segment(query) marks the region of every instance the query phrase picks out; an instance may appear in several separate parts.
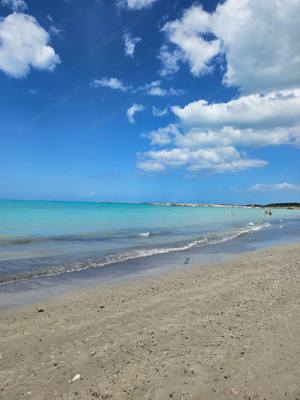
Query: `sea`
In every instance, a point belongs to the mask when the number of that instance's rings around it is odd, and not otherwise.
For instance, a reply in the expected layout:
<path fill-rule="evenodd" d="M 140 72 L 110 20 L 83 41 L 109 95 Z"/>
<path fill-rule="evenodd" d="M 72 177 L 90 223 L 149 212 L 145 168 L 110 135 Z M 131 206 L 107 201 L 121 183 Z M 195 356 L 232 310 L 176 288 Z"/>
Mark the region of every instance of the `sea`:
<path fill-rule="evenodd" d="M 161 271 L 164 265 L 170 269 L 176 268 L 181 265 L 206 263 L 210 260 L 215 260 L 227 253 L 233 254 L 274 244 L 300 240 L 300 209 L 272 209 L 272 215 L 266 215 L 263 208 L 241 208 L 199 206 L 198 207 L 144 204 L 88 202 L 0 200 L 0 302 L 4 293 L 16 294 L 21 291 L 39 290 L 43 287 L 53 290 L 62 282 L 75 282 L 78 287 L 86 280 L 91 282 L 108 281 L 114 277 L 145 274 L 154 269 Z"/>

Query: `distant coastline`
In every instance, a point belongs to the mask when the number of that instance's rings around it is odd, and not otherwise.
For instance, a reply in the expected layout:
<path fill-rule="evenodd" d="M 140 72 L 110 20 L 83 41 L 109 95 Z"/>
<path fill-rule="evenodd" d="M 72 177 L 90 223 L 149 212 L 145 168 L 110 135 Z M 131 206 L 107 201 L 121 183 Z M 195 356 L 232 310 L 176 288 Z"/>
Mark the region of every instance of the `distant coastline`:
<path fill-rule="evenodd" d="M 17 202 L 36 202 L 71 203 L 84 203 L 115 204 L 140 204 L 158 206 L 162 206 L 195 207 L 201 207 L 224 208 L 272 208 L 295 209 L 300 209 L 300 202 L 285 202 L 277 203 L 259 204 L 255 203 L 247 204 L 216 203 L 195 203 L 177 202 L 141 201 L 142 202 L 134 201 L 123 201 L 101 200 L 62 200 L 30 199 L 17 199 L 1 198 L 0 202 L 14 201 Z"/>
<path fill-rule="evenodd" d="M 191 207 L 204 207 L 221 208 L 219 207 L 226 208 L 277 208 L 296 209 L 300 208 L 300 203 L 282 203 L 258 204 L 249 204 L 243 205 L 225 204 L 221 204 L 199 203 L 187 203 L 167 202 L 146 202 L 142 203 L 145 204 L 157 206 L 168 206 Z"/>

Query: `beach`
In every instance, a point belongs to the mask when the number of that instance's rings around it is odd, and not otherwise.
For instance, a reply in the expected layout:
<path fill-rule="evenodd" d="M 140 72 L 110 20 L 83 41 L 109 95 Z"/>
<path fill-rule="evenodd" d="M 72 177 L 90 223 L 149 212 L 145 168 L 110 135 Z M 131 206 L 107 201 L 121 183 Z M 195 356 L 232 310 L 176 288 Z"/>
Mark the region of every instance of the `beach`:
<path fill-rule="evenodd" d="M 7 400 L 24 398 L 33 399 L 183 399 L 300 399 L 300 243 L 243 253 L 221 264 L 198 267 L 187 267 L 182 270 L 156 277 L 142 279 L 111 286 L 83 290 L 61 296 L 46 302 L 0 312 L 0 397 Z"/>

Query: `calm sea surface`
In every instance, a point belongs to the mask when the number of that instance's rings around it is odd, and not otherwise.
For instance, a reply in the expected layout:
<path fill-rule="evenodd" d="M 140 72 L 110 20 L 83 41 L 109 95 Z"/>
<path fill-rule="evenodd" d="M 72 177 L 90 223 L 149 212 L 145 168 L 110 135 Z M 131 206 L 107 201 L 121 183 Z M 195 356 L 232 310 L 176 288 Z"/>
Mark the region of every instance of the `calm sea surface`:
<path fill-rule="evenodd" d="M 258 233 L 272 231 L 279 236 L 282 229 L 287 230 L 291 227 L 300 226 L 300 210 L 273 210 L 273 216 L 264 216 L 264 209 L 238 208 L 182 207 L 161 206 L 140 204 L 71 202 L 23 201 L 0 201 L 0 284 L 5 285 L 11 282 L 26 280 L 36 277 L 57 275 L 94 268 L 99 268 L 126 261 L 144 257 L 199 248 L 199 252 L 205 247 L 227 242 L 231 243 L 241 237 L 252 237 Z"/>

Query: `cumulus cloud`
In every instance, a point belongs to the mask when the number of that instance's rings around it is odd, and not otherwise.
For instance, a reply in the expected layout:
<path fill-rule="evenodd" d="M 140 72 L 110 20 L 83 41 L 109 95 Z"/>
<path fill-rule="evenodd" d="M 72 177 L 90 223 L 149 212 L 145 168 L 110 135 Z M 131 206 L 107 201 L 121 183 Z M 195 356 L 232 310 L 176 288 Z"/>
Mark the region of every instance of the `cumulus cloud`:
<path fill-rule="evenodd" d="M 158 0 L 118 0 L 117 4 L 118 4 L 119 7 L 125 7 L 129 9 L 130 10 L 139 10 L 145 8 L 149 8 Z"/>
<path fill-rule="evenodd" d="M 190 171 L 194 171 L 205 170 L 217 173 L 222 173 L 228 171 L 235 171 L 249 168 L 266 166 L 267 162 L 263 160 L 247 158 L 245 155 L 241 155 L 234 147 L 220 147 L 218 148 L 202 148 L 193 150 L 185 148 L 178 148 L 158 150 L 152 150 L 141 155 L 138 163 L 138 167 L 147 171 L 161 171 L 168 167 L 180 167 L 185 166 Z"/>
<path fill-rule="evenodd" d="M 261 91 L 299 86 L 300 72 L 300 28 L 299 24 L 300 4 L 298 0 L 287 1 L 279 0 L 272 2 L 257 0 L 228 0 L 218 7 L 213 17 L 213 31 L 217 37 L 221 38 L 227 62 L 227 70 L 223 81 L 228 85 L 236 85 L 248 92 Z"/>
<path fill-rule="evenodd" d="M 169 42 L 177 47 L 174 52 L 168 51 L 166 47 L 161 49 L 160 58 L 166 62 L 163 69 L 164 74 L 168 71 L 172 72 L 178 70 L 178 62 L 180 58 L 189 63 L 192 75 L 198 76 L 211 70 L 210 64 L 213 58 L 219 54 L 221 49 L 221 41 L 213 37 L 209 39 L 203 37 L 204 34 L 211 33 L 212 15 L 204 11 L 200 5 L 194 6 L 185 11 L 181 19 L 166 23 L 162 29 L 167 35 Z"/>
<path fill-rule="evenodd" d="M 274 92 L 263 95 L 248 95 L 222 103 L 209 103 L 203 100 L 191 103 L 184 107 L 172 107 L 173 112 L 179 117 L 179 122 L 141 135 L 150 141 L 150 146 L 157 147 L 143 155 L 149 166 L 151 160 L 158 164 L 160 158 L 163 169 L 168 166 L 172 167 L 176 165 L 184 166 L 190 170 L 203 169 L 210 169 L 216 172 L 222 172 L 255 167 L 261 167 L 267 164 L 264 160 L 250 159 L 245 153 L 245 149 L 271 146 L 286 145 L 300 146 L 300 89 L 291 89 Z M 161 157 L 167 155 L 189 155 L 180 164 L 171 163 Z M 213 163 L 202 157 L 208 154 L 219 154 Z M 222 160 L 220 156 L 225 151 L 226 156 Z M 145 164 L 140 164 L 141 168 Z"/>
<path fill-rule="evenodd" d="M 31 68 L 53 71 L 60 62 L 60 59 L 53 48 L 49 45 L 50 37 L 47 31 L 42 28 L 34 17 L 29 15 L 15 12 L 0 20 L 0 69 L 8 75 L 17 78 L 25 77 L 29 72 Z"/>
<path fill-rule="evenodd" d="M 250 157 L 245 151 L 249 149 L 268 146 L 291 145 L 300 147 L 300 26 L 298 22 L 300 11 L 300 0 L 265 2 L 258 0 L 226 0 L 218 5 L 215 11 L 211 13 L 204 11 L 201 5 L 194 5 L 187 9 L 179 19 L 166 23 L 161 30 L 166 34 L 167 41 L 160 49 L 159 57 L 162 63 L 160 74 L 164 76 L 177 71 L 182 63 L 188 64 L 191 72 L 195 77 L 210 72 L 218 62 L 222 63 L 224 85 L 238 86 L 243 94 L 239 97 L 226 102 L 212 103 L 202 99 L 190 103 L 183 107 L 174 106 L 170 109 L 179 118 L 177 123 L 141 135 L 150 141 L 151 150 L 139 155 L 138 166 L 144 170 L 159 171 L 169 167 L 183 167 L 189 170 L 209 170 L 215 172 L 234 171 L 249 168 L 266 166 L 267 161 Z M 287 189 L 286 184 L 280 184 L 275 190 Z"/>
<path fill-rule="evenodd" d="M 22 12 L 26 10 L 27 10 L 27 5 L 25 1 L 23 0 L 2 0 L 1 3 L 4 6 L 6 6 L 12 9 L 13 11 Z"/>
<path fill-rule="evenodd" d="M 125 55 L 129 57 L 133 57 L 134 55 L 136 45 L 141 41 L 141 38 L 137 37 L 133 37 L 130 33 L 125 33 L 123 37 L 125 49 L 124 48 L 125 54 Z"/>
<path fill-rule="evenodd" d="M 210 104 L 204 100 L 193 102 L 182 108 L 176 106 L 172 108 L 173 112 L 179 117 L 183 124 L 190 126 L 213 127 L 231 126 L 237 128 L 253 128 L 257 127 L 264 128 L 268 128 L 280 126 L 288 126 L 300 122 L 300 89 L 293 89 L 291 90 L 285 90 L 274 92 L 270 92 L 264 95 L 256 94 L 242 96 L 237 99 L 233 99 L 228 102 L 222 103 L 214 103 Z"/>
<path fill-rule="evenodd" d="M 296 0 L 291 1 L 279 0 L 272 2 L 257 0 L 228 0 L 218 6 L 214 13 L 205 12 L 200 5 L 194 5 L 184 12 L 182 18 L 166 23 L 162 29 L 165 33 L 169 44 L 163 46 L 159 56 L 163 63 L 162 74 L 172 73 L 176 72 L 180 61 L 188 62 L 192 75 L 198 76 L 212 70 L 217 55 L 224 55 L 226 62 L 224 81 L 226 85 L 237 86 L 246 92 L 260 92 L 275 89 L 291 88 L 299 86 L 300 72 L 300 26 L 298 17 L 300 13 L 300 2 Z"/>
<path fill-rule="evenodd" d="M 280 127 L 268 130 L 266 129 L 237 129 L 230 127 L 223 127 L 219 129 L 211 130 L 204 130 L 193 128 L 185 132 L 177 134 L 173 139 L 174 143 L 179 146 L 185 146 L 189 148 L 203 146 L 234 146 L 244 148 L 253 148 L 283 145 L 289 145 L 300 146 L 300 125 L 295 127 L 283 128 Z"/>
<path fill-rule="evenodd" d="M 225 103 L 216 103 L 210 104 L 203 100 L 193 102 L 182 108 L 178 107 L 173 107 L 173 111 L 180 119 L 181 123 L 187 130 L 185 134 L 177 135 L 176 143 L 190 147 L 191 146 L 231 145 L 249 147 L 258 147 L 287 144 L 300 146 L 300 89 L 292 89 L 273 92 L 263 95 L 256 94 L 241 97 Z"/>
<path fill-rule="evenodd" d="M 93 88 L 105 87 L 109 88 L 113 90 L 119 90 L 123 92 L 125 92 L 130 89 L 122 83 L 122 81 L 116 78 L 105 78 L 107 77 L 100 79 L 94 79 L 91 84 Z"/>
<path fill-rule="evenodd" d="M 272 184 L 257 184 L 253 186 L 248 190 L 253 191 L 261 191 L 265 192 L 272 191 L 299 191 L 300 189 L 300 185 L 297 185 L 292 183 L 282 182 L 284 183 Z"/>
<path fill-rule="evenodd" d="M 129 121 L 131 122 L 129 123 L 135 123 L 135 118 L 134 118 L 136 113 L 139 112 L 144 111 L 145 109 L 145 107 L 143 105 L 134 103 L 127 111 L 126 113 Z"/>

